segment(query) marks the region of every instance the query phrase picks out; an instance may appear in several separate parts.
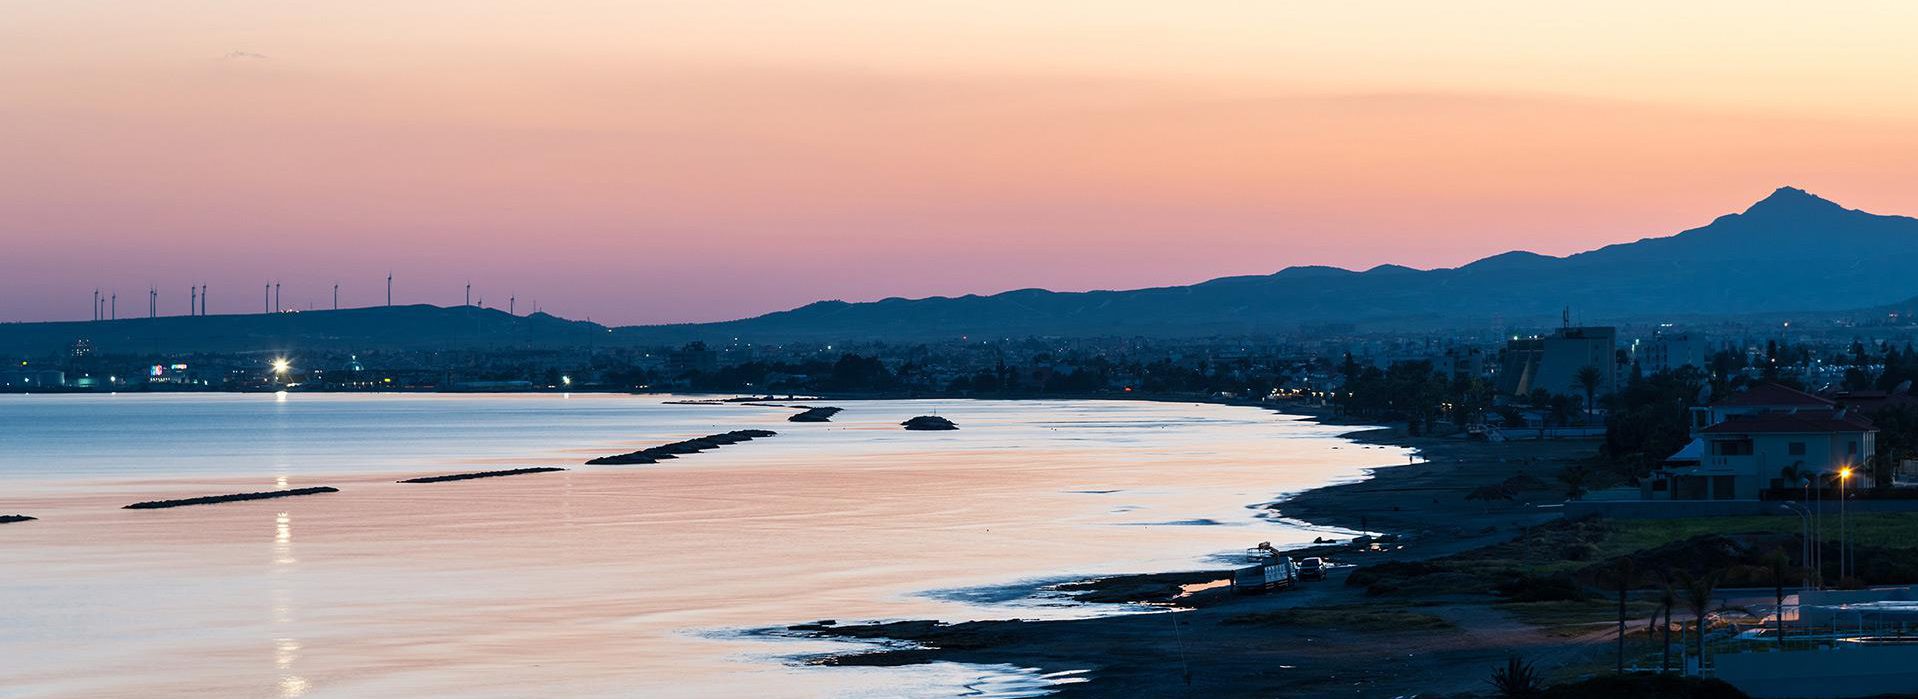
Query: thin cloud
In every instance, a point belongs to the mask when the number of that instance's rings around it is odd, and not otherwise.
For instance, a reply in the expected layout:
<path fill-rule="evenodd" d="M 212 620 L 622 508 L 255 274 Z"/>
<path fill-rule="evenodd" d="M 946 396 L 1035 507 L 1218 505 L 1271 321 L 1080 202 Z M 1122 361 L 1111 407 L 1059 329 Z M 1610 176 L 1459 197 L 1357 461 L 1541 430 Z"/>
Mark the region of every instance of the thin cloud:
<path fill-rule="evenodd" d="M 221 57 L 225 60 L 267 60 L 269 57 L 263 54 L 253 52 L 236 50 L 228 53 Z"/>

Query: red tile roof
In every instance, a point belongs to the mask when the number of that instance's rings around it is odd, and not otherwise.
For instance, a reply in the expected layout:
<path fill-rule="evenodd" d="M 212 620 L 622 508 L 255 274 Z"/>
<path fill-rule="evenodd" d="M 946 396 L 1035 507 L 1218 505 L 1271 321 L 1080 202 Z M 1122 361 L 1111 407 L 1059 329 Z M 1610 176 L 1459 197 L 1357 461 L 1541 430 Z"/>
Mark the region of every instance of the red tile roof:
<path fill-rule="evenodd" d="M 1701 430 L 1701 434 L 1809 433 L 1833 433 L 1870 431 L 1874 429 L 1872 421 L 1856 412 L 1821 410 L 1820 411 L 1770 412 L 1747 416 L 1733 416 L 1725 421 Z"/>
<path fill-rule="evenodd" d="M 1719 406 L 1792 406 L 1822 408 L 1828 408 L 1836 404 L 1832 400 L 1774 383 L 1764 383 L 1752 386 L 1744 391 L 1733 393 L 1715 402 Z"/>

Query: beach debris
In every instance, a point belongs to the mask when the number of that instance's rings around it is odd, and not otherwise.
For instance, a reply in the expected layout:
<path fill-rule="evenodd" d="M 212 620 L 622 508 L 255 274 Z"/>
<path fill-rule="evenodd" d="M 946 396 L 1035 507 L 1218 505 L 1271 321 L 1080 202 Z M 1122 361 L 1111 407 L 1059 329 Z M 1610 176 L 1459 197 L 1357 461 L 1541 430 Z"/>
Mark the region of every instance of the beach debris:
<path fill-rule="evenodd" d="M 137 502 L 123 507 L 123 509 L 159 509 L 230 502 L 269 499 L 338 492 L 338 488 L 322 486 L 270 491 L 207 496 L 179 499 Z"/>
<path fill-rule="evenodd" d="M 789 422 L 827 422 L 836 414 L 843 410 L 837 407 L 808 407 L 801 412 L 788 417 Z"/>
<path fill-rule="evenodd" d="M 432 483 L 487 478 L 562 471 L 567 469 L 554 467 L 534 467 L 465 473 L 411 478 L 397 481 L 399 483 Z"/>
<path fill-rule="evenodd" d="M 38 518 L 24 515 L 14 514 L 12 515 L 0 515 L 0 523 L 8 523 L 32 521 Z"/>
<path fill-rule="evenodd" d="M 910 419 L 900 424 L 907 430 L 931 431 L 936 430 L 955 430 L 960 429 L 951 421 L 943 417 L 931 415 L 922 415 Z"/>
<path fill-rule="evenodd" d="M 665 444 L 623 454 L 595 458 L 586 462 L 587 465 L 618 465 L 651 464 L 664 459 L 671 459 L 683 454 L 691 454 L 724 446 L 776 435 L 774 431 L 758 429 L 743 429 Z"/>

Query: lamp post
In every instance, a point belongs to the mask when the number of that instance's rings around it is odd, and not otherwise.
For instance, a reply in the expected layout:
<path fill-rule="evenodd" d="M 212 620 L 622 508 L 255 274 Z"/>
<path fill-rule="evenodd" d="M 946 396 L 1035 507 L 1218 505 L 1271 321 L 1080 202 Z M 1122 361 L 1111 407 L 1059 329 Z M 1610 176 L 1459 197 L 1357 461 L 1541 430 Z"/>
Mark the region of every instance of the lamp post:
<path fill-rule="evenodd" d="M 1839 513 L 1840 563 L 1839 578 L 1841 583 L 1848 578 L 1850 561 L 1846 497 L 1846 489 L 1847 483 L 1853 472 L 1852 467 L 1846 466 L 1839 469 Z"/>

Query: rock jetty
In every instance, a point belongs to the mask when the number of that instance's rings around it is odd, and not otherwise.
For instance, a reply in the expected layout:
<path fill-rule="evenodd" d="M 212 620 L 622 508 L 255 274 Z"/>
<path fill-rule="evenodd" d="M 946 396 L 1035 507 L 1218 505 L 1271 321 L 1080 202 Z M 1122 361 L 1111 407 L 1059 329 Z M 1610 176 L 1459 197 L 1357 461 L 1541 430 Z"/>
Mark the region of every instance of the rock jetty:
<path fill-rule="evenodd" d="M 927 431 L 948 430 L 955 430 L 959 429 L 951 420 L 938 416 L 917 416 L 900 424 L 907 430 Z"/>
<path fill-rule="evenodd" d="M 648 464 L 686 454 L 690 454 L 765 437 L 774 436 L 778 433 L 768 430 L 749 429 L 738 430 L 660 445 L 624 454 L 600 457 L 587 461 L 586 465 L 615 465 Z"/>
<path fill-rule="evenodd" d="M 401 480 L 397 483 L 431 483 L 511 476 L 516 475 L 562 471 L 567 469 L 552 467 L 534 467 L 532 468 L 523 468 L 420 477 Z"/>
<path fill-rule="evenodd" d="M 338 488 L 321 486 L 272 491 L 208 496 L 180 499 L 137 502 L 123 507 L 123 509 L 158 509 L 229 502 L 268 499 L 338 492 Z"/>
<path fill-rule="evenodd" d="M 801 412 L 788 417 L 789 422 L 829 422 L 831 418 L 843 409 L 836 407 L 808 407 Z"/>

